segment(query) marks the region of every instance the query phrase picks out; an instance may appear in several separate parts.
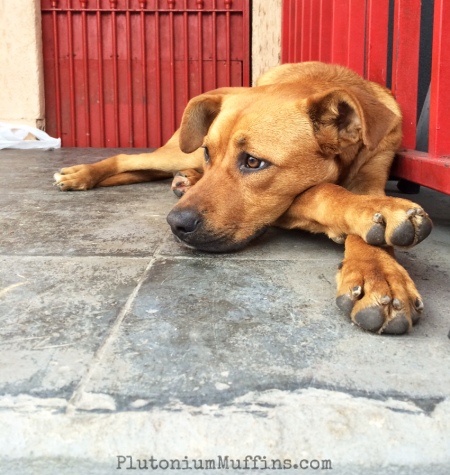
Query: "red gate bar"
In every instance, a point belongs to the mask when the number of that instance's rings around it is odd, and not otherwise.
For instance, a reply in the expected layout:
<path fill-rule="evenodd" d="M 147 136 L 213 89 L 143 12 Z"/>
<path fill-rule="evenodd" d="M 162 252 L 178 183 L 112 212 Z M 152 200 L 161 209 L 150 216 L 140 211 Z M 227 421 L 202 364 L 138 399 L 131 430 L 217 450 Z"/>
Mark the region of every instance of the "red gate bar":
<path fill-rule="evenodd" d="M 146 0 L 139 0 L 139 7 L 141 8 L 140 17 L 141 44 L 141 63 L 142 73 L 143 95 L 143 119 L 144 147 L 148 147 L 148 136 L 147 132 L 148 122 L 148 115 L 147 106 L 148 100 L 147 93 L 148 95 L 147 86 L 146 57 L 146 49 L 145 40 L 146 36 L 145 29 L 145 16 L 144 9 L 146 5 Z"/>
<path fill-rule="evenodd" d="M 450 66 L 449 62 L 450 44 L 450 7 L 449 3 L 442 0 L 435 0 L 435 8 L 433 42 L 432 75 L 430 98 L 430 118 L 429 141 L 429 152 L 434 156 L 439 156 L 443 155 L 450 156 L 450 115 L 449 111 L 450 99 Z"/>
<path fill-rule="evenodd" d="M 388 29 L 389 5 L 389 0 L 367 0 L 366 40 L 365 53 L 366 54 L 365 73 L 365 78 L 380 84 L 386 87 L 387 71 L 387 61 L 388 39 L 387 31 Z"/>
<path fill-rule="evenodd" d="M 82 27 L 83 56 L 84 87 L 85 109 L 86 133 L 86 138 L 87 146 L 90 146 L 90 122 L 89 99 L 89 85 L 88 62 L 87 43 L 86 20 L 86 11 L 81 11 Z M 86 8 L 86 1 L 80 0 L 80 7 L 84 9 Z"/>
<path fill-rule="evenodd" d="M 103 84 L 103 63 L 102 42 L 98 40 L 97 44 L 98 66 L 99 98 L 99 107 L 100 147 L 105 147 L 105 124 L 104 107 Z M 98 37 L 101 39 L 102 35 L 101 16 L 99 11 L 96 12 L 97 27 Z M 97 0 L 97 9 L 100 5 L 100 0 Z M 59 63 L 57 59 L 55 59 L 55 64 Z M 61 123 L 58 121 L 58 125 Z"/>
<path fill-rule="evenodd" d="M 417 101 L 421 0 L 395 0 L 392 65 L 392 90 L 403 111 L 403 149 L 399 153 L 391 170 L 394 175 L 446 193 L 450 194 L 450 110 L 450 64 L 445 56 L 450 50 L 450 4 L 444 0 L 435 0 L 434 9 L 433 48 L 430 111 L 429 138 L 429 154 L 414 150 L 416 143 Z M 364 77 L 385 85 L 387 77 L 387 67 L 389 0 L 283 0 L 282 62 L 317 60 L 337 63 L 349 67 Z M 319 49 L 311 47 L 311 30 L 320 30 Z M 312 23 L 306 24 L 304 20 L 305 11 L 311 11 Z M 320 9 L 315 7 L 320 2 Z"/>
<path fill-rule="evenodd" d="M 73 39 L 72 24 L 72 14 L 70 10 L 71 4 L 71 0 L 67 0 L 67 6 L 68 10 L 67 17 L 68 48 L 69 52 L 69 70 L 70 92 L 70 104 L 71 126 L 71 131 L 73 139 L 73 143 L 75 147 L 77 146 L 76 125 L 75 98 L 74 70 L 74 63 L 73 44 L 72 37 Z"/>
<path fill-rule="evenodd" d="M 414 149 L 416 141 L 417 105 L 418 77 L 420 30 L 420 22 L 421 0 L 396 0 L 395 4 L 393 41 L 395 46 L 393 52 L 392 77 L 392 91 L 402 109 L 403 117 L 403 146 L 408 149 Z"/>
<path fill-rule="evenodd" d="M 41 0 L 46 102 L 46 126 L 49 134 L 62 137 L 62 146 L 127 147 L 158 147 L 169 138 L 180 122 L 184 108 L 190 98 L 202 92 L 223 86 L 250 86 L 250 0 Z"/>
<path fill-rule="evenodd" d="M 57 22 L 56 11 L 53 11 L 52 14 L 53 38 L 54 59 L 55 69 L 55 85 L 56 101 L 55 106 L 56 110 L 57 132 L 57 137 L 61 137 L 61 97 L 60 78 L 58 48 L 59 41 L 58 38 Z M 52 0 L 52 7 L 55 8 L 58 0 Z"/>

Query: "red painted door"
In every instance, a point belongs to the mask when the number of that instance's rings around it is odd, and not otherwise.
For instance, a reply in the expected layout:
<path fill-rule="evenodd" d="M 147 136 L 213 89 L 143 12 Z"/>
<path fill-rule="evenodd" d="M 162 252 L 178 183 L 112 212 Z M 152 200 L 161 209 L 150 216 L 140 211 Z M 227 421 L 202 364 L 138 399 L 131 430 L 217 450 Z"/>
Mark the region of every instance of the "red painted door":
<path fill-rule="evenodd" d="M 41 0 L 44 60 L 46 113 L 46 130 L 52 136 L 61 137 L 64 147 L 158 147 L 168 140 L 180 123 L 183 111 L 189 99 L 206 91 L 225 86 L 250 86 L 250 29 L 249 0 Z"/>

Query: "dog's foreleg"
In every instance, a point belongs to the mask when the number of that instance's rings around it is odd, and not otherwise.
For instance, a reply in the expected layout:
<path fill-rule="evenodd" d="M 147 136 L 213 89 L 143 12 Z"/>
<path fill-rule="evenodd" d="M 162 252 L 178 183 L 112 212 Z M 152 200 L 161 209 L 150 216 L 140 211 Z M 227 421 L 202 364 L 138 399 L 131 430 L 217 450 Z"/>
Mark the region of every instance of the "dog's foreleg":
<path fill-rule="evenodd" d="M 408 200 L 382 196 L 356 195 L 339 186 L 332 184 L 321 184 L 313 187 L 296 197 L 289 209 L 273 224 L 285 228 L 300 228 L 314 232 L 323 232 L 337 242 L 344 242 L 347 235 L 353 235 L 358 236 L 368 243 L 374 245 L 389 245 L 405 249 L 409 248 L 419 243 L 428 236 L 432 228 L 432 223 L 425 211 L 418 205 Z"/>
<path fill-rule="evenodd" d="M 178 143 L 179 133 L 177 132 L 164 146 L 152 153 L 132 155 L 120 154 L 90 165 L 78 165 L 64 169 L 54 175 L 55 183 L 61 191 L 78 190 L 86 190 L 98 186 L 109 186 L 117 184 L 126 184 L 144 181 L 147 176 L 149 180 L 161 177 L 161 171 L 169 176 L 174 174 L 178 171 L 191 168 L 203 168 L 204 153 L 202 149 L 186 154 L 181 151 Z M 149 174 L 129 174 L 119 177 L 115 180 L 110 178 L 118 175 L 143 170 L 155 170 L 159 173 Z"/>

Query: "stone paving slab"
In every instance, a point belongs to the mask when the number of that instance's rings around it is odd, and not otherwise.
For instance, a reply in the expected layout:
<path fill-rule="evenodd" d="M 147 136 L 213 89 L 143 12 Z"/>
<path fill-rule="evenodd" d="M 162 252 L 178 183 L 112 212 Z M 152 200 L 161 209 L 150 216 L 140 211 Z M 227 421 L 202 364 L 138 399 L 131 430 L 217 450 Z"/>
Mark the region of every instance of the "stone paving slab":
<path fill-rule="evenodd" d="M 0 252 L 5 255 L 54 256 L 119 256 L 134 257 L 151 256 L 167 230 L 166 213 L 171 207 L 157 198 L 146 203 L 140 194 L 127 195 L 127 199 L 121 199 L 122 195 L 112 194 L 62 193 L 38 197 L 34 194 L 4 196 L 0 205 L 0 218 L 2 222 L 0 233 Z"/>
<path fill-rule="evenodd" d="M 450 368 L 449 342 L 445 333 L 448 317 L 439 306 L 439 295 L 445 294 L 445 285 L 422 287 L 429 300 L 424 320 L 407 338 L 383 337 L 358 329 L 342 316 L 334 304 L 335 292 L 334 276 L 335 266 L 326 261 L 272 261 L 263 265 L 258 260 L 236 261 L 219 261 L 211 259 L 157 260 L 140 290 L 115 342 L 92 378 L 86 390 L 93 393 L 106 393 L 114 398 L 118 408 L 125 410 L 134 409 L 134 400 L 141 400 L 142 407 L 163 406 L 173 398 L 191 406 L 229 402 L 249 392 L 273 389 L 292 390 L 305 387 L 330 388 L 377 399 L 395 398 L 414 401 L 420 407 L 430 410 L 447 395 L 450 385 L 449 374 L 443 374 L 443 368 Z M 415 262 L 416 273 L 442 281 L 442 272 L 419 268 Z"/>
<path fill-rule="evenodd" d="M 0 335 L 0 394 L 18 395 L 27 394 L 39 397 L 70 397 L 76 386 L 90 364 L 95 353 L 109 331 L 111 325 L 137 283 L 149 260 L 137 259 L 117 259 L 52 257 L 48 258 L 10 257 L 0 257 L 0 280 L 1 284 L 0 307 L 1 322 Z"/>

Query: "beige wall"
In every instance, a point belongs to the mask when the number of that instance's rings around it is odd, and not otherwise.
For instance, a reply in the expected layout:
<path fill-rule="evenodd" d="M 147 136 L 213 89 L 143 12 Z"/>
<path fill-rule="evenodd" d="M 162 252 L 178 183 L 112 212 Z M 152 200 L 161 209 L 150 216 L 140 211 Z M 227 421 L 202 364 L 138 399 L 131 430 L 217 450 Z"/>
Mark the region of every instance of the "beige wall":
<path fill-rule="evenodd" d="M 279 64 L 281 60 L 281 29 L 282 7 L 282 0 L 253 0 L 253 4 L 252 13 L 253 17 L 252 22 L 252 79 L 254 85 L 258 78 L 269 69 Z"/>
<path fill-rule="evenodd" d="M 44 95 L 41 27 L 40 0 L 0 0 L 0 121 L 18 124 L 23 124 L 44 129 Z"/>

